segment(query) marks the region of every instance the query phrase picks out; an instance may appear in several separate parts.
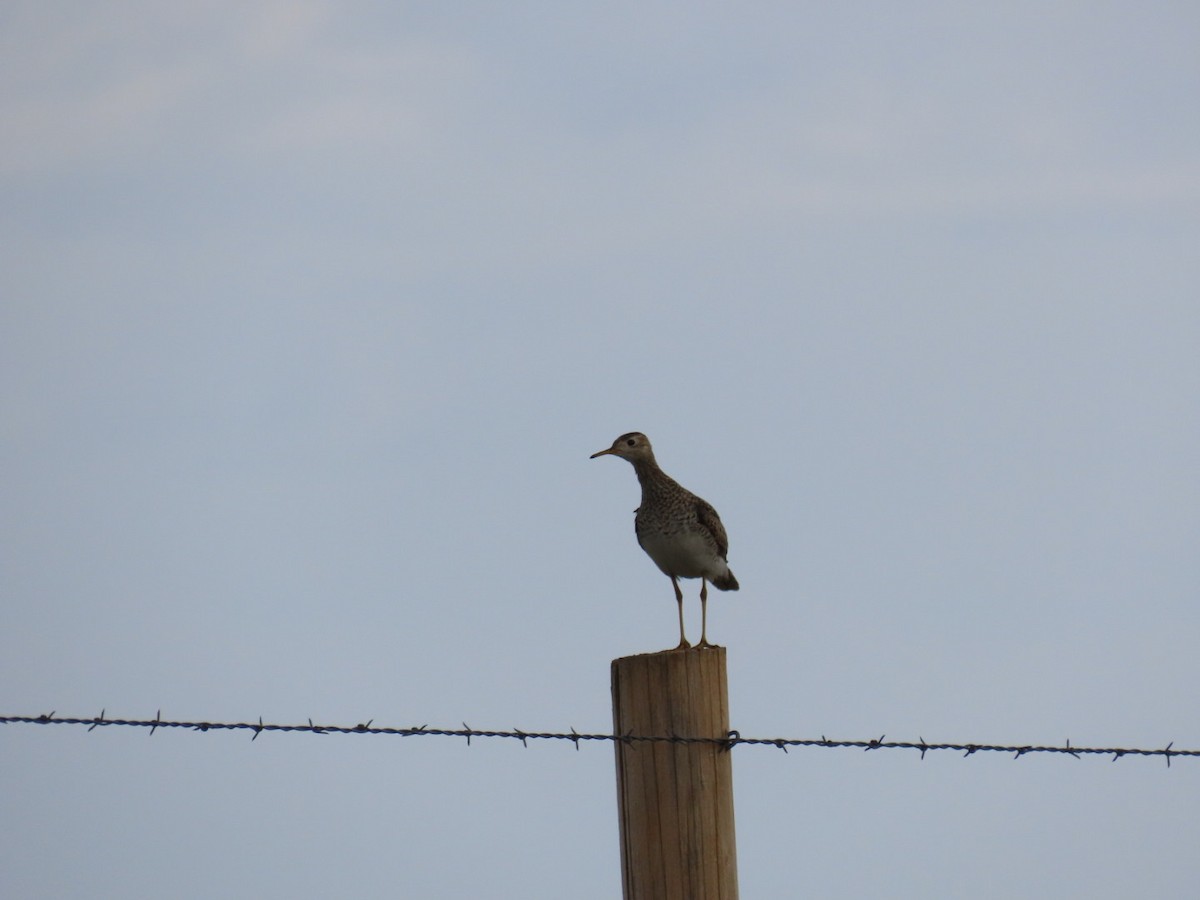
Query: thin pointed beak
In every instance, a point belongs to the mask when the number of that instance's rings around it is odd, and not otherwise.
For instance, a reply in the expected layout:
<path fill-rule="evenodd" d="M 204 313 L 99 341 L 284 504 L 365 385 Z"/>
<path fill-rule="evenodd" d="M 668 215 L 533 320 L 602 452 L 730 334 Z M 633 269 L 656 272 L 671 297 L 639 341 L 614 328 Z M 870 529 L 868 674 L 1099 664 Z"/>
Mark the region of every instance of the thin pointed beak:
<path fill-rule="evenodd" d="M 614 451 L 611 447 L 600 451 L 591 455 L 589 458 L 592 459 L 605 455 L 609 455 L 614 453 Z"/>

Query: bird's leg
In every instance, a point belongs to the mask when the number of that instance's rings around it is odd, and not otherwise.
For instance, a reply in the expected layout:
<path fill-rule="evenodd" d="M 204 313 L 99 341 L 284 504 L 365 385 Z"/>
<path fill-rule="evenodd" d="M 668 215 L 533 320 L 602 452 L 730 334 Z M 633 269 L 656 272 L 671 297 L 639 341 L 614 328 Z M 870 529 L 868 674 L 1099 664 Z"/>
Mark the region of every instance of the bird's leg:
<path fill-rule="evenodd" d="M 683 595 L 675 576 L 671 576 L 672 583 L 675 591 L 678 608 L 680 633 L 681 639 L 679 645 L 674 649 L 679 650 L 688 649 L 692 646 L 687 640 L 685 636 L 683 610 Z"/>
<path fill-rule="evenodd" d="M 716 646 L 707 642 L 706 635 L 706 615 L 707 593 L 707 586 L 706 579 L 702 579 L 702 586 L 700 594 L 702 613 L 702 636 L 700 641 L 696 646 L 698 649 Z"/>

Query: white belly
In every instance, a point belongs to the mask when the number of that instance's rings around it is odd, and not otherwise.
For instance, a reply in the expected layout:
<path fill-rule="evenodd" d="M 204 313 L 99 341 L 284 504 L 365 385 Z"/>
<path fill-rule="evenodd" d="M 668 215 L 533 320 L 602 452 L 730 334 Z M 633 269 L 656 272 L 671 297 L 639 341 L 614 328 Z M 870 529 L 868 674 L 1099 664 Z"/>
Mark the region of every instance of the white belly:
<path fill-rule="evenodd" d="M 689 578 L 705 577 L 711 580 L 726 574 L 728 567 L 711 546 L 700 534 L 686 533 L 668 536 L 658 533 L 648 533 L 641 538 L 641 546 L 663 573 L 669 576 Z"/>

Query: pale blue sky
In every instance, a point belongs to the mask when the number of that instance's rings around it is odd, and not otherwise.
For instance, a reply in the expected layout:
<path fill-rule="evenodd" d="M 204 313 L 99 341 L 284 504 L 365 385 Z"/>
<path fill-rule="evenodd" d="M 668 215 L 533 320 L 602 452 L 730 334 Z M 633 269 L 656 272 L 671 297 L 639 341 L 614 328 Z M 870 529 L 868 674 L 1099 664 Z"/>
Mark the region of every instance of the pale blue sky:
<path fill-rule="evenodd" d="M 0 9 L 0 712 L 269 721 L 606 731 L 609 660 L 675 643 L 674 595 L 631 533 L 638 486 L 627 464 L 587 458 L 625 430 L 646 431 L 667 471 L 721 510 L 742 590 L 710 602 L 710 638 L 729 647 L 732 723 L 743 735 L 1198 747 L 1200 472 L 1200 10 L 1190 3 L 818 4 L 513 4 L 16 2 Z M 609 898 L 620 895 L 612 748 L 379 738 L 165 733 L 0 727 L 0 895 L 27 897 L 252 897 Z M 1200 883 L 1193 838 L 1200 764 L 974 756 L 740 749 L 733 760 L 743 897 L 1185 897 Z"/>

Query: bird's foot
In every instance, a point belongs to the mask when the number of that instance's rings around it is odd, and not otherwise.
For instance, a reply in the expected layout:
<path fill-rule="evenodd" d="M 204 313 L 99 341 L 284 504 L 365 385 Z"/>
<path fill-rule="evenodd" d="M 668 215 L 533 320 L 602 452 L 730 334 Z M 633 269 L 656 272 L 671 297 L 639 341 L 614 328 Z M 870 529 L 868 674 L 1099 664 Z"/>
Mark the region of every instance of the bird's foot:
<path fill-rule="evenodd" d="M 702 638 L 694 647 L 696 649 L 718 649 L 719 645 L 708 642 L 706 638 Z"/>
<path fill-rule="evenodd" d="M 681 637 L 681 642 L 672 650 L 679 651 L 684 650 L 691 649 L 693 645 L 685 639 Z"/>

